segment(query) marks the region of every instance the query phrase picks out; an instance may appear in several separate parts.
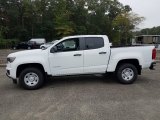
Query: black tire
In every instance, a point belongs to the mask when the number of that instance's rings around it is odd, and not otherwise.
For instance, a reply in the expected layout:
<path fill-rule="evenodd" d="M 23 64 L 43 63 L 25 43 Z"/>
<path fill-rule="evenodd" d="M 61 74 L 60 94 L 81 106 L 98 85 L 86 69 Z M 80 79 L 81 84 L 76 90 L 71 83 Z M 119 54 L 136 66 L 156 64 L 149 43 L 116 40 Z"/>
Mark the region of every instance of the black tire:
<path fill-rule="evenodd" d="M 12 79 L 13 83 L 13 84 L 17 84 L 17 80 L 16 79 Z"/>
<path fill-rule="evenodd" d="M 135 83 L 133 82 L 137 79 L 138 73 L 137 69 L 134 65 L 127 63 L 123 64 L 122 64 L 119 66 L 118 67 L 116 71 L 116 76 L 119 82 L 123 84 L 130 84 Z M 125 74 L 125 72 L 123 72 L 127 70 L 129 71 L 129 72 Z M 126 74 L 129 74 L 127 76 Z"/>
<path fill-rule="evenodd" d="M 43 46 L 40 48 L 43 50 L 46 48 Z"/>
<path fill-rule="evenodd" d="M 28 68 L 24 69 L 20 74 L 19 79 L 19 85 L 25 89 L 32 90 L 38 89 L 42 87 L 44 83 L 44 75 L 42 71 L 36 68 Z M 35 74 L 37 78 L 38 78 L 40 79 L 36 80 L 37 83 L 36 84 L 34 83 L 36 85 L 32 85 L 34 86 L 27 85 L 25 78 L 27 74 L 30 74 L 31 73 Z M 32 81 L 35 81 L 35 77 L 34 80 Z M 30 80 L 29 82 L 31 83 Z M 29 81 L 29 78 L 28 79 Z"/>

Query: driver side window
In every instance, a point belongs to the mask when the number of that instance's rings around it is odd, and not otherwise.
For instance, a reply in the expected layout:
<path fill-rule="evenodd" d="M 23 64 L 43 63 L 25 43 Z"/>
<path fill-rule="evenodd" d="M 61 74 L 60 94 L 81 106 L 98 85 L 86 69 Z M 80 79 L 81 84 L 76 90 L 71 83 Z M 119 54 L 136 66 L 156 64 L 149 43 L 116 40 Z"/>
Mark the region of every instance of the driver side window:
<path fill-rule="evenodd" d="M 73 39 L 68 39 L 63 41 L 60 43 L 56 45 L 58 53 L 59 52 L 63 52 L 64 50 L 64 52 L 69 51 L 74 51 L 79 50 L 80 46 L 79 48 L 79 39 L 77 38 L 71 38 Z"/>

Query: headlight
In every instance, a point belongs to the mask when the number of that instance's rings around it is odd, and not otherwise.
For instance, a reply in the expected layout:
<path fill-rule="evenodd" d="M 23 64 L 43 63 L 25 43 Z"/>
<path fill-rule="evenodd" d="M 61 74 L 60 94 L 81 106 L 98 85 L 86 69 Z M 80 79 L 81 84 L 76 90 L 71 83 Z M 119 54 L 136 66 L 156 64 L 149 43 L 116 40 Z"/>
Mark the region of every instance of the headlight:
<path fill-rule="evenodd" d="M 9 57 L 7 58 L 7 62 L 8 62 L 12 63 L 16 58 L 17 57 Z"/>

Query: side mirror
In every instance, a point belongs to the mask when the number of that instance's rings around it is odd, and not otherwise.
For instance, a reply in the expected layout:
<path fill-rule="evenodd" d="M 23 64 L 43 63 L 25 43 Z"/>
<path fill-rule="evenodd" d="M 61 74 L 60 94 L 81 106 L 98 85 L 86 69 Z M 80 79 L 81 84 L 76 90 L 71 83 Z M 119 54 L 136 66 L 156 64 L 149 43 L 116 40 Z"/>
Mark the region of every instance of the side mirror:
<path fill-rule="evenodd" d="M 55 46 L 51 48 L 50 52 L 53 53 L 57 52 L 57 47 Z"/>

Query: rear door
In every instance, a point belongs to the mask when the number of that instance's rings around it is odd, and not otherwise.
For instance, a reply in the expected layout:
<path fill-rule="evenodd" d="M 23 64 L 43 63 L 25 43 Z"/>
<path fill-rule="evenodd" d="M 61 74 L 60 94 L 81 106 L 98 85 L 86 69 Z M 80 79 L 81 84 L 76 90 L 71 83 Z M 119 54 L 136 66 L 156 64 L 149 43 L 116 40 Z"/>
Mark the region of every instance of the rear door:
<path fill-rule="evenodd" d="M 109 50 L 105 47 L 106 45 L 104 44 L 106 44 L 103 38 L 101 37 L 88 37 L 84 38 L 85 40 L 84 58 L 84 73 L 105 73 L 106 71 L 109 58 L 109 51 L 106 50 Z"/>

